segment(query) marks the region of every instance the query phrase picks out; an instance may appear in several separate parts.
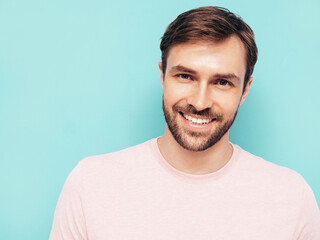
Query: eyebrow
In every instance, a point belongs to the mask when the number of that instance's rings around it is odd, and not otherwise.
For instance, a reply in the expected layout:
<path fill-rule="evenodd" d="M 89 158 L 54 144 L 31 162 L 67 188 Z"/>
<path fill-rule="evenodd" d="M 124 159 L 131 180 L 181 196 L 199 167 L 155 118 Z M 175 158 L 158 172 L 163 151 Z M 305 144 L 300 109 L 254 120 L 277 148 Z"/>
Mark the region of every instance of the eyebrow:
<path fill-rule="evenodd" d="M 193 74 L 197 74 L 197 72 L 196 71 L 181 65 L 176 65 L 178 66 L 174 66 L 170 69 L 170 73 L 179 72 L 183 72 Z M 233 73 L 227 73 L 225 74 L 219 73 L 212 75 L 213 79 L 214 78 L 233 79 L 236 80 L 240 82 L 240 78 L 236 75 Z"/>
<path fill-rule="evenodd" d="M 184 72 L 194 74 L 198 73 L 197 72 L 191 69 L 181 65 L 176 65 L 178 66 L 175 66 L 170 69 L 170 73 L 177 72 Z"/>
<path fill-rule="evenodd" d="M 232 79 L 236 80 L 240 82 L 240 78 L 236 75 L 233 73 L 228 73 L 226 74 L 215 74 L 214 77 L 217 78 L 228 79 Z"/>

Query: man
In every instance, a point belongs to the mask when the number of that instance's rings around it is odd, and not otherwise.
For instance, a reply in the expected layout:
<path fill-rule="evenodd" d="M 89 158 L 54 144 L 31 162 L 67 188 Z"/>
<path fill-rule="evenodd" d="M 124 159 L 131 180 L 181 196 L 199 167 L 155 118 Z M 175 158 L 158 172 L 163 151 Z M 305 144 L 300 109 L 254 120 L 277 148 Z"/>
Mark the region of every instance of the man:
<path fill-rule="evenodd" d="M 191 10 L 180 15 L 168 27 L 161 40 L 162 61 L 159 65 L 163 90 L 163 108 L 167 125 L 164 136 L 118 152 L 88 158 L 81 161 L 68 178 L 58 202 L 50 239 L 140 239 L 220 239 L 270 240 L 297 239 L 320 240 L 320 217 L 318 208 L 312 191 L 300 175 L 291 170 L 268 162 L 245 151 L 229 142 L 229 130 L 236 116 L 238 108 L 245 100 L 253 79 L 251 76 L 257 59 L 257 50 L 253 33 L 249 26 L 228 10 L 216 7 L 205 7 Z"/>

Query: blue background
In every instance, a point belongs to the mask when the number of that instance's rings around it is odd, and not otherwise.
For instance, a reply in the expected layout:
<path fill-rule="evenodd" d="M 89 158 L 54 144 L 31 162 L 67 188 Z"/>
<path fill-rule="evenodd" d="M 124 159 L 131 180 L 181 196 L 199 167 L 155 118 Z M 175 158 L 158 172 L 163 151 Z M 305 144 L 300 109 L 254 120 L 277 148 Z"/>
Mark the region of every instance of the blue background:
<path fill-rule="evenodd" d="M 320 2 L 316 0 L 299 1 L 285 0 L 256 1 L 252 0 L 208 1 L 175 1 L 171 0 L 153 1 L 106 1 L 54 0 L 50 1 L 36 0 L 0 0 L 0 161 L 0 239 L 48 239 L 56 203 L 68 174 L 82 158 L 91 155 L 107 153 L 140 143 L 163 134 L 165 124 L 161 107 L 162 91 L 157 63 L 160 59 L 160 39 L 166 27 L 179 13 L 199 6 L 212 5 L 223 6 L 240 15 L 255 31 L 259 52 L 259 58 L 254 74 L 255 78 L 245 104 L 240 107 L 238 117 L 231 131 L 231 141 L 251 152 L 268 160 L 295 170 L 302 174 L 313 189 L 318 202 L 320 202 L 320 149 L 319 145 L 320 125 L 319 74 Z"/>

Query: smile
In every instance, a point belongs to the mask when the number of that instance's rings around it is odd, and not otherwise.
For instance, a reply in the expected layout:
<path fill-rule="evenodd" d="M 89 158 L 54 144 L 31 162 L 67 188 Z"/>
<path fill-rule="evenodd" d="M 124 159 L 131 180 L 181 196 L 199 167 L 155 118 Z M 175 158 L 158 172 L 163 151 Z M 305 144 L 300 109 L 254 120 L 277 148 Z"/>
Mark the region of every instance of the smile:
<path fill-rule="evenodd" d="M 184 118 L 192 123 L 198 124 L 202 125 L 207 124 L 215 120 L 215 118 L 211 119 L 196 118 L 186 114 L 180 112 L 180 113 Z"/>

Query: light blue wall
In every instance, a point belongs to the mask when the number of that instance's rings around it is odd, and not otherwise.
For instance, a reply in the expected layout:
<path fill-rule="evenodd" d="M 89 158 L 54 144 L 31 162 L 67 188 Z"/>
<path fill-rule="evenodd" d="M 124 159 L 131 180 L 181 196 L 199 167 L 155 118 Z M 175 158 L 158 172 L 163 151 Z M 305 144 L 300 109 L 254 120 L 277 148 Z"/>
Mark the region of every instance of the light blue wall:
<path fill-rule="evenodd" d="M 1 0 L 0 5 L 0 177 L 0 239 L 47 239 L 50 231 L 55 206 L 62 187 L 69 172 L 85 156 L 105 153 L 131 146 L 162 134 L 165 126 L 161 108 L 162 91 L 157 63 L 160 59 L 159 42 L 166 27 L 179 13 L 192 8 L 207 5 L 223 6 L 239 14 L 255 30 L 259 53 L 259 58 L 254 75 L 255 79 L 246 102 L 241 108 L 231 134 L 231 140 L 247 150 L 268 160 L 293 169 L 301 173 L 313 189 L 317 199 L 320 204 L 320 149 L 319 145 L 320 125 L 319 74 L 320 2 L 316 0 L 298 1 L 287 0 L 251 1 L 213 1 L 195 0 L 129 1 L 33 0 Z"/>

